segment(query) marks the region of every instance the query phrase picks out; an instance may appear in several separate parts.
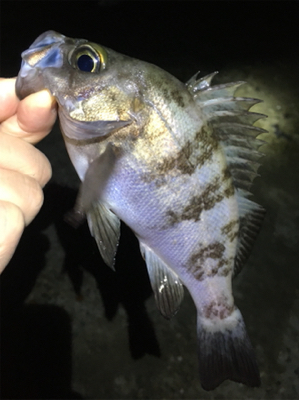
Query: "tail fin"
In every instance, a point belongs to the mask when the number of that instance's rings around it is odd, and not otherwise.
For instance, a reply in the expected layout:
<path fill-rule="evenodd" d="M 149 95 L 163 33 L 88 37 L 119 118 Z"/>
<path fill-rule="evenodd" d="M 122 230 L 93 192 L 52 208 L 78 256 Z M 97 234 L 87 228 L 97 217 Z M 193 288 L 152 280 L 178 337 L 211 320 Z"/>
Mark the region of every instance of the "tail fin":
<path fill-rule="evenodd" d="M 213 390 L 225 380 L 227 379 L 245 384 L 249 386 L 260 386 L 260 377 L 254 351 L 250 342 L 241 313 L 236 308 L 231 315 L 224 319 L 211 320 L 198 317 L 198 345 L 199 367 L 200 378 L 203 389 L 208 390 Z"/>

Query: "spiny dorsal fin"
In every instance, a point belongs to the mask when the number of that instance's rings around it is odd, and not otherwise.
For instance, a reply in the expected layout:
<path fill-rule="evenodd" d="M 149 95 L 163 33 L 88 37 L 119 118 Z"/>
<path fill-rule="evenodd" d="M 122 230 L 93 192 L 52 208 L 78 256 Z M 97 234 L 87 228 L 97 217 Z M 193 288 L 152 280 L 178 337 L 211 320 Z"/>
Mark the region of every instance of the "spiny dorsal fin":
<path fill-rule="evenodd" d="M 169 319 L 176 314 L 183 299 L 184 291 L 183 285 L 177 275 L 167 267 L 167 266 L 149 247 L 142 243 L 140 243 L 141 252 L 145 260 L 147 267 L 152 288 L 154 292 L 156 304 L 160 312 L 165 318 Z"/>
<path fill-rule="evenodd" d="M 260 206 L 247 198 L 251 195 L 250 190 L 253 181 L 257 175 L 257 171 L 260 165 L 259 160 L 264 155 L 257 150 L 264 143 L 255 137 L 267 131 L 253 126 L 256 121 L 267 116 L 262 114 L 250 112 L 249 109 L 255 104 L 259 103 L 261 100 L 234 96 L 235 92 L 244 82 L 237 82 L 211 86 L 211 81 L 215 73 L 197 80 L 197 74 L 187 82 L 187 87 L 192 94 L 199 107 L 201 112 L 205 117 L 213 129 L 213 133 L 222 145 L 226 158 L 228 167 L 237 193 L 238 204 L 240 220 L 240 224 L 237 253 L 235 259 L 235 274 L 239 271 L 250 252 L 264 216 L 264 209 Z"/>
<path fill-rule="evenodd" d="M 191 93 L 194 93 L 198 91 L 198 90 L 202 90 L 207 88 L 210 87 L 211 82 L 214 76 L 218 73 L 217 71 L 203 77 L 199 79 L 197 79 L 198 75 L 199 75 L 199 71 L 189 79 L 186 83 L 186 85 Z"/>
<path fill-rule="evenodd" d="M 197 80 L 197 74 L 192 77 L 186 84 L 200 108 L 202 114 L 206 117 L 207 121 L 213 128 L 213 133 L 218 139 L 222 145 L 225 153 L 227 162 L 235 187 L 241 189 L 249 190 L 254 179 L 258 175 L 257 170 L 259 166 L 259 161 L 262 156 L 258 149 L 263 142 L 255 138 L 265 130 L 252 126 L 258 119 L 266 117 L 262 114 L 249 112 L 249 108 L 261 101 L 256 99 L 240 97 L 234 97 L 234 93 L 241 85 L 246 83 L 241 81 L 237 82 L 211 86 L 211 81 L 217 72 Z"/>

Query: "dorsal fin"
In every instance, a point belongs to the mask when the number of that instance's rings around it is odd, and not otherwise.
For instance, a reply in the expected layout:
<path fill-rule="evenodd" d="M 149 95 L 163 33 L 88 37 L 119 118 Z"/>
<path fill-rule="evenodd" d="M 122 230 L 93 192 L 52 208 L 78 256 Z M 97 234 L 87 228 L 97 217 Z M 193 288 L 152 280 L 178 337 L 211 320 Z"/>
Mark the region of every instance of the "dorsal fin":
<path fill-rule="evenodd" d="M 202 90 L 208 88 L 210 85 L 213 78 L 218 72 L 214 72 L 199 79 L 197 79 L 199 72 L 198 72 L 190 78 L 186 83 L 186 85 L 191 93 L 194 93 L 198 91 L 198 90 Z"/>
<path fill-rule="evenodd" d="M 266 131 L 253 125 L 258 119 L 267 117 L 265 115 L 248 111 L 253 105 L 259 103 L 261 100 L 234 96 L 235 92 L 244 82 L 237 82 L 211 86 L 211 81 L 215 73 L 197 80 L 197 74 L 187 82 L 187 87 L 192 94 L 207 122 L 213 129 L 213 133 L 222 145 L 226 158 L 228 166 L 237 194 L 240 222 L 239 236 L 237 252 L 235 259 L 235 274 L 239 271 L 245 260 L 249 254 L 256 236 L 258 232 L 264 216 L 264 211 L 262 207 L 248 199 L 252 183 L 255 177 L 258 176 L 257 171 L 260 165 L 259 161 L 263 154 L 258 151 L 263 142 L 255 138 Z"/>
<path fill-rule="evenodd" d="M 249 190 L 254 178 L 258 175 L 257 170 L 259 166 L 259 161 L 262 156 L 258 149 L 263 142 L 257 139 L 256 136 L 266 131 L 262 129 L 252 126 L 258 119 L 266 117 L 262 114 L 249 112 L 249 108 L 261 101 L 256 99 L 240 97 L 234 97 L 235 90 L 246 82 L 239 81 L 239 82 L 223 84 L 211 86 L 211 80 L 216 74 L 216 72 L 200 79 L 196 79 L 197 74 L 192 77 L 186 84 L 200 108 L 201 113 L 206 117 L 207 121 L 213 128 L 213 133 L 218 139 L 223 147 L 226 156 L 227 162 L 234 184 L 237 189 L 242 189 Z"/>
<path fill-rule="evenodd" d="M 238 205 L 240 220 L 239 238 L 237 246 L 237 251 L 235 259 L 234 274 L 235 275 L 240 271 L 250 253 L 256 237 L 258 233 L 265 214 L 264 208 L 256 203 L 246 198 L 247 193 L 243 193 L 240 189 L 237 194 Z"/>

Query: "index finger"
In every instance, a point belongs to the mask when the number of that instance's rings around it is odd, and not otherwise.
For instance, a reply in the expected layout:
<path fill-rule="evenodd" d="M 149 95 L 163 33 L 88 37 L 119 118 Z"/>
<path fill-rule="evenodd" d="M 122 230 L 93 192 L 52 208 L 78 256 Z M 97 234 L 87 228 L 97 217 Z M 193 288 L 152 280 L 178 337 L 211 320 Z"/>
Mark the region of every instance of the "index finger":
<path fill-rule="evenodd" d="M 20 102 L 15 93 L 15 84 L 16 78 L 12 78 L 8 79 L 4 78 L 0 78 L 0 105 L 1 103 L 0 112 L 0 122 L 4 121 L 13 115 L 14 115 Z"/>

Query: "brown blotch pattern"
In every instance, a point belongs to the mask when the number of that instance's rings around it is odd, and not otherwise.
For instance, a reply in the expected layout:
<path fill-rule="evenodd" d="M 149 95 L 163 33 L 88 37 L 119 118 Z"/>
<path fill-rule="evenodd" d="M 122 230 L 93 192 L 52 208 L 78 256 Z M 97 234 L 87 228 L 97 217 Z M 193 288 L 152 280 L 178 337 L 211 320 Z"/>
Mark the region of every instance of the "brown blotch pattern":
<path fill-rule="evenodd" d="M 228 300 L 224 297 L 220 298 L 216 301 L 211 302 L 203 308 L 202 312 L 204 317 L 210 319 L 212 319 L 217 318 L 222 319 L 226 318 L 231 315 L 235 308 L 233 304 L 232 305 L 228 304 Z"/>
<path fill-rule="evenodd" d="M 221 187 L 222 182 L 219 178 L 215 178 L 211 183 L 209 183 L 201 193 L 197 195 L 192 197 L 190 200 L 180 212 L 175 212 L 172 210 L 167 211 L 166 215 L 168 222 L 171 226 L 184 220 L 194 220 L 195 222 L 200 220 L 200 216 L 203 210 L 209 210 L 211 209 L 226 196 L 226 190 L 222 194 Z"/>
<path fill-rule="evenodd" d="M 208 129 L 206 128 L 208 127 L 203 127 L 201 130 L 196 133 L 194 140 L 194 148 L 197 152 L 196 165 L 200 167 L 204 164 L 209 160 L 210 160 L 213 154 L 219 147 L 219 143 L 215 137 L 214 138 L 213 132 Z"/>
<path fill-rule="evenodd" d="M 235 191 L 235 189 L 231 178 L 231 174 L 230 170 L 227 165 L 222 171 L 222 178 L 223 182 L 226 182 L 227 186 L 224 191 L 224 197 L 228 198 L 233 195 L 234 195 Z"/>
<path fill-rule="evenodd" d="M 205 247 L 201 247 L 200 250 L 192 254 L 189 259 L 188 266 L 189 270 L 197 280 L 201 281 L 208 277 L 212 277 L 216 275 L 226 277 L 230 272 L 233 259 L 228 259 L 224 257 L 225 247 L 223 243 L 219 242 L 214 242 Z M 214 268 L 210 269 L 207 272 L 204 267 L 205 265 L 205 260 L 209 258 L 214 259 L 218 261 Z"/>
<path fill-rule="evenodd" d="M 181 93 L 178 89 L 173 89 L 170 94 L 172 99 L 178 106 L 183 108 L 185 105 L 184 99 Z"/>
<path fill-rule="evenodd" d="M 151 183 L 155 178 L 155 185 L 158 189 L 159 188 L 167 184 L 168 182 L 168 178 L 162 175 L 158 176 L 156 174 L 154 178 L 153 174 L 144 174 L 140 176 L 143 182 L 147 183 Z"/>
<path fill-rule="evenodd" d="M 204 127 L 199 131 L 197 132 L 192 140 L 187 140 L 186 142 L 177 155 L 165 158 L 157 167 L 157 174 L 164 174 L 176 168 L 180 173 L 189 175 L 193 174 L 197 167 L 200 167 L 212 157 L 214 151 L 218 148 L 219 144 L 214 138 L 212 134 Z M 190 158 L 192 154 L 193 158 L 191 163 Z"/>
<path fill-rule="evenodd" d="M 208 245 L 208 246 L 201 248 L 199 252 L 197 253 L 197 257 L 200 259 L 204 259 L 208 258 L 219 259 L 222 257 L 225 250 L 225 246 L 221 243 L 219 242 L 215 242 L 213 243 Z"/>
<path fill-rule="evenodd" d="M 227 180 L 231 178 L 231 173 L 229 168 L 228 167 L 227 165 L 223 170 L 222 172 L 223 180 Z"/>
<path fill-rule="evenodd" d="M 209 161 L 213 155 L 214 151 L 218 149 L 219 144 L 205 126 L 197 132 L 192 140 L 187 140 L 184 145 L 178 153 L 172 156 L 168 156 L 161 160 L 156 160 L 151 173 L 143 177 L 143 180 L 148 183 L 155 181 L 157 186 L 161 186 L 161 176 L 165 176 L 171 174 L 179 175 L 182 174 L 192 175 L 196 169 L 201 167 L 204 163 Z M 226 180 L 231 176 L 228 170 L 224 168 L 223 175 L 223 180 Z M 233 189 L 230 188 L 224 193 L 225 197 L 229 197 Z"/>
<path fill-rule="evenodd" d="M 184 96 L 186 92 L 186 88 L 184 84 L 181 84 L 181 88 L 178 83 L 179 82 L 174 82 L 172 77 L 168 75 L 166 76 L 157 75 L 156 71 L 152 71 L 155 73 L 148 73 L 147 79 L 152 85 L 154 92 L 158 88 L 160 88 L 161 92 L 164 102 L 171 103 L 172 101 L 177 105 L 182 108 L 186 107 L 188 104 L 188 97 Z M 188 93 L 188 94 L 190 98 L 190 94 Z"/>
<path fill-rule="evenodd" d="M 168 173 L 176 168 L 181 172 L 184 174 L 188 174 L 191 175 L 194 171 L 196 167 L 195 167 L 190 164 L 186 155 L 186 150 L 190 149 L 190 145 L 188 142 L 188 145 L 183 148 L 179 153 L 178 155 L 169 157 L 163 159 L 161 163 L 157 164 L 156 171 L 157 171 L 157 175 L 163 174 L 167 174 Z"/>
<path fill-rule="evenodd" d="M 221 233 L 226 236 L 227 236 L 231 243 L 238 235 L 239 229 L 238 230 L 239 225 L 239 221 L 237 220 L 233 220 L 228 223 L 221 228 Z"/>
<path fill-rule="evenodd" d="M 234 187 L 232 184 L 228 186 L 224 191 L 224 197 L 228 198 L 232 196 L 233 194 L 234 196 L 235 191 Z"/>

